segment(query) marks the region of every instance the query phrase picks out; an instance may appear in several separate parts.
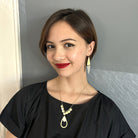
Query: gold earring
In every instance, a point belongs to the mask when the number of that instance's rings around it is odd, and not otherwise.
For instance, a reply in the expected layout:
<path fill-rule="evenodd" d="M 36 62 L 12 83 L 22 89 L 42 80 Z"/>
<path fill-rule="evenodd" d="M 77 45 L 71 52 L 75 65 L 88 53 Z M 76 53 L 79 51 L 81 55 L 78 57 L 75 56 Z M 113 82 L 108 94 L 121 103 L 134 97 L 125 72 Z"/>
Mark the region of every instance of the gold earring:
<path fill-rule="evenodd" d="M 89 75 L 90 72 L 90 55 L 87 60 L 87 69 Z"/>

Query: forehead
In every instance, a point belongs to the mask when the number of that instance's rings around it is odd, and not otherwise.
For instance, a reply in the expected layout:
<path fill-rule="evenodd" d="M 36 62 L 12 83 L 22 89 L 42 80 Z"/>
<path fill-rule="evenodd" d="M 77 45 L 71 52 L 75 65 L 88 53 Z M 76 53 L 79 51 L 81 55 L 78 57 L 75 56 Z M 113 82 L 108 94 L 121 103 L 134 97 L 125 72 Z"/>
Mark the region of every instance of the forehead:
<path fill-rule="evenodd" d="M 81 38 L 82 39 L 77 33 L 69 24 L 64 21 L 59 21 L 54 24 L 52 26 L 49 31 L 48 38 L 48 40 L 52 40 L 50 41 L 55 40 L 61 40 L 69 38 L 73 38 L 80 39 Z"/>

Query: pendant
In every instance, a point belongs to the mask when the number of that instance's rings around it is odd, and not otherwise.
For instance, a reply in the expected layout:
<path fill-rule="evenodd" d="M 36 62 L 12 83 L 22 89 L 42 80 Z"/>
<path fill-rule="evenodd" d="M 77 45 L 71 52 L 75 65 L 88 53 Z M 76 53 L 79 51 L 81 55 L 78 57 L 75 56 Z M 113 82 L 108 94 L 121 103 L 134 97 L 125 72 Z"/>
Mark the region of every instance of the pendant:
<path fill-rule="evenodd" d="M 66 116 L 63 116 L 62 121 L 61 119 L 60 125 L 62 128 L 66 128 L 68 126 L 68 122 Z M 64 126 L 63 124 L 64 122 Z"/>

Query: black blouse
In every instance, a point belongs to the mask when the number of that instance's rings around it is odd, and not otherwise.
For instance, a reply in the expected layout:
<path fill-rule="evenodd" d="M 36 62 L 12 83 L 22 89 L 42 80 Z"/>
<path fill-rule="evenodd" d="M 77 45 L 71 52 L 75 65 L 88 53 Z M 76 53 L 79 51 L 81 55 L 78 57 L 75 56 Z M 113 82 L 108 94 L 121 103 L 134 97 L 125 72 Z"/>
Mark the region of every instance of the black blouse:
<path fill-rule="evenodd" d="M 63 115 L 60 108 L 61 102 L 57 99 L 53 97 L 48 93 L 47 89 L 47 82 L 42 82 L 25 87 L 15 94 L 7 105 L 2 112 L 0 116 L 0 120 L 7 129 L 14 134 L 17 138 L 135 138 L 135 135 L 127 123 L 121 112 L 114 102 L 109 98 L 100 92 L 99 92 L 90 100 L 86 103 L 82 104 L 75 104 L 72 108 L 72 112 L 66 116 L 68 123 L 68 128 L 61 128 L 60 124 L 61 118 L 62 120 Z M 71 105 L 71 104 L 63 102 L 66 111 Z"/>

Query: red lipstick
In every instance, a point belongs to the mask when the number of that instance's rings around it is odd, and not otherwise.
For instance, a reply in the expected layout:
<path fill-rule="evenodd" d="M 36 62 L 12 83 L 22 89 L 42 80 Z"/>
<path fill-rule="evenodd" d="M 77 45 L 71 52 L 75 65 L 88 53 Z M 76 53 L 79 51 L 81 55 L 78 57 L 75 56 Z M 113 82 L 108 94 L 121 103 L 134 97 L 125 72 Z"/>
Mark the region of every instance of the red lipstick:
<path fill-rule="evenodd" d="M 67 67 L 70 63 L 58 63 L 54 65 L 58 66 L 56 67 L 59 68 L 63 68 Z"/>

